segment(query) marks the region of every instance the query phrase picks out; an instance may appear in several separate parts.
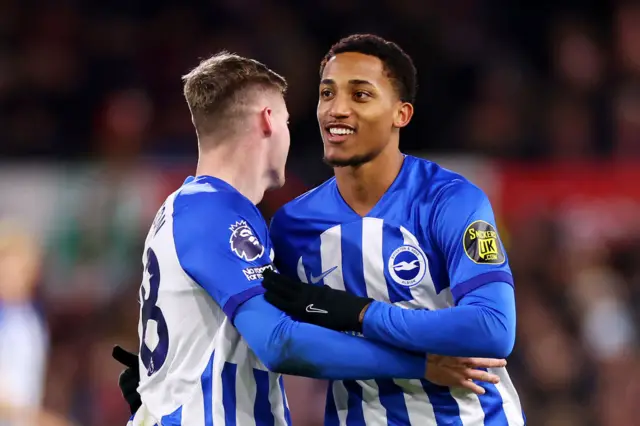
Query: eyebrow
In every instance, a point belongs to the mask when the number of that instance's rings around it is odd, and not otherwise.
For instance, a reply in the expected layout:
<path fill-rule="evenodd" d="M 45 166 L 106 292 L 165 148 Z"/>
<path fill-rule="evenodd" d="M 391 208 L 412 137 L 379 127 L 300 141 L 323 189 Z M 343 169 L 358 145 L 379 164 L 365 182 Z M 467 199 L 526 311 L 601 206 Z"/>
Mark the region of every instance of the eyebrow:
<path fill-rule="evenodd" d="M 369 85 L 373 86 L 374 85 L 370 82 L 366 80 L 358 79 L 352 79 L 347 82 L 351 85 Z M 335 85 L 335 81 L 331 79 L 322 79 L 321 84 L 331 85 Z"/>

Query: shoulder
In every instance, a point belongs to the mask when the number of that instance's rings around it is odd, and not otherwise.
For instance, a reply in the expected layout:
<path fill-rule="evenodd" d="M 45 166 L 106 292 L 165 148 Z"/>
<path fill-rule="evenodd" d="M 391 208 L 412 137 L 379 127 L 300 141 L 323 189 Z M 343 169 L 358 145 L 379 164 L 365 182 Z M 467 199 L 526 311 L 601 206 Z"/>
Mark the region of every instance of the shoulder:
<path fill-rule="evenodd" d="M 488 198 L 484 191 L 468 180 L 464 179 L 465 180 L 455 180 L 441 187 L 436 199 L 436 206 L 453 202 L 459 205 L 479 204 L 480 203 L 488 202 Z"/>
<path fill-rule="evenodd" d="M 177 250 L 181 256 L 185 256 L 192 248 L 206 251 L 221 247 L 226 250 L 230 244 L 233 250 L 243 248 L 249 253 L 249 245 L 253 245 L 261 255 L 263 246 L 268 244 L 268 231 L 264 219 L 255 205 L 248 199 L 228 185 L 214 180 L 197 180 L 185 184 L 174 194 L 172 220 L 173 218 L 173 238 Z"/>
<path fill-rule="evenodd" d="M 411 166 L 411 174 L 410 181 L 412 186 L 416 189 L 417 195 L 420 199 L 430 200 L 436 206 L 440 203 L 445 203 L 453 198 L 459 200 L 463 197 L 468 200 L 471 199 L 481 199 L 486 198 L 485 193 L 476 185 L 462 175 L 429 160 L 407 156 L 412 161 Z"/>
<path fill-rule="evenodd" d="M 204 179 L 197 179 L 184 185 L 174 193 L 173 202 L 173 215 L 175 221 L 201 221 L 201 224 L 214 222 L 218 220 L 230 219 L 234 217 L 241 217 L 249 221 L 263 220 L 257 207 L 243 195 L 227 186 L 218 185 L 214 182 Z"/>

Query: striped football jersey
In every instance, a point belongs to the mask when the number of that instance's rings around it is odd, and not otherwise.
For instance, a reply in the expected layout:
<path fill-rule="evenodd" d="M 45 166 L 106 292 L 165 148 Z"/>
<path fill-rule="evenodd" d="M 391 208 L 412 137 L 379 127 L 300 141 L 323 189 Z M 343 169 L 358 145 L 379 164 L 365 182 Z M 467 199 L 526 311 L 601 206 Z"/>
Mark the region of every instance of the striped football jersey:
<path fill-rule="evenodd" d="M 167 198 L 157 214 L 146 239 L 143 257 L 144 272 L 140 293 L 140 318 L 138 328 L 140 343 L 140 392 L 143 405 L 129 421 L 130 426 L 175 426 L 179 425 L 200 426 L 271 426 L 290 425 L 290 417 L 281 376 L 268 370 L 250 349 L 231 321 L 236 310 L 243 302 L 263 291 L 257 272 L 272 264 L 273 254 L 266 224 L 255 206 L 227 183 L 212 177 L 188 178 L 183 186 Z M 202 248 L 200 230 L 203 223 L 209 223 L 215 231 L 215 239 Z M 214 203 L 206 209 L 199 208 L 198 203 Z M 213 216 L 203 213 L 214 211 Z M 207 197 L 197 196 L 207 192 Z"/>
<path fill-rule="evenodd" d="M 504 249 L 497 233 L 493 211 L 485 193 L 464 178 L 431 162 L 406 155 L 401 171 L 392 185 L 368 214 L 362 217 L 354 212 L 341 197 L 334 178 L 292 201 L 279 210 L 272 221 L 270 233 L 278 257 L 276 263 L 279 271 L 313 285 L 325 285 L 409 309 L 448 309 L 467 293 L 489 282 L 513 282 Z M 491 369 L 502 380 L 496 385 L 482 383 L 487 392 L 481 396 L 462 390 L 437 386 L 426 380 L 388 380 L 332 381 L 329 386 L 326 405 L 325 426 L 383 425 L 412 426 L 522 426 L 524 419 L 518 395 L 505 368 Z M 443 202 L 453 199 L 460 213 L 456 218 L 442 217 L 439 213 Z"/>

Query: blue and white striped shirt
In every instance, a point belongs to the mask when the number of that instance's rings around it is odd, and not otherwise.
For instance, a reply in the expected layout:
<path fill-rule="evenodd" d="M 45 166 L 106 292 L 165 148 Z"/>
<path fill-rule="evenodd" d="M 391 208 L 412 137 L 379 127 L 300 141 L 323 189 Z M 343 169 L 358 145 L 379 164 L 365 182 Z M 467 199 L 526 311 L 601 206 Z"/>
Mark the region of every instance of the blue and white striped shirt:
<path fill-rule="evenodd" d="M 312 284 L 328 286 L 409 309 L 448 309 L 467 293 L 487 283 L 503 280 L 511 275 L 507 260 L 497 234 L 494 216 L 486 196 L 464 178 L 431 162 L 406 155 L 404 164 L 396 180 L 365 218 L 357 214 L 342 199 L 334 178 L 286 205 L 276 213 L 271 225 L 271 237 L 278 256 L 276 263 L 281 272 Z M 487 392 L 481 396 L 462 390 L 437 386 L 425 380 L 391 380 L 331 381 L 326 405 L 325 426 L 391 425 L 426 426 L 460 425 L 465 426 L 522 426 L 524 419 L 519 398 L 506 370 L 501 368 L 491 370 L 502 379 L 498 385 L 482 384 Z M 443 190 L 454 185 L 461 186 L 459 205 L 469 211 L 462 224 L 437 216 Z"/>
<path fill-rule="evenodd" d="M 270 372 L 252 351 L 232 323 L 235 311 L 242 303 L 263 291 L 259 271 L 271 265 L 273 256 L 266 224 L 255 206 L 225 182 L 211 177 L 189 178 L 180 189 L 168 197 L 156 216 L 147 237 L 143 256 L 144 272 L 140 294 L 141 305 L 139 326 L 140 348 L 140 392 L 143 405 L 129 421 L 130 426 L 154 425 L 171 426 L 185 425 L 194 426 L 283 426 L 291 423 L 281 375 Z M 202 228 L 206 222 L 208 232 L 203 235 Z M 209 203 L 205 209 L 200 203 Z"/>

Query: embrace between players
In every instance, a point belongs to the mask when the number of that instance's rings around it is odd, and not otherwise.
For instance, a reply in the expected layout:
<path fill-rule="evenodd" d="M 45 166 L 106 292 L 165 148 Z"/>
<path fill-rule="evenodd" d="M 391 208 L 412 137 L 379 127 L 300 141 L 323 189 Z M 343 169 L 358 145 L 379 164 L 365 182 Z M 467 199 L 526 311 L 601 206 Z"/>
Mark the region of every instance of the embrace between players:
<path fill-rule="evenodd" d="M 335 177 L 280 208 L 268 228 L 256 207 L 266 190 L 281 187 L 290 143 L 285 79 L 256 61 L 223 52 L 205 60 L 183 78 L 185 95 L 198 137 L 199 157 L 195 177 L 190 177 L 162 204 L 147 236 L 143 258 L 145 270 L 140 291 L 139 357 L 116 347 L 114 357 L 128 366 L 119 380 L 132 412 L 129 425 L 291 425 L 281 373 L 329 380 L 325 425 L 525 425 L 525 420 L 516 391 L 504 367 L 515 342 L 515 308 L 513 280 L 487 195 L 463 177 L 426 160 L 402 154 L 399 148 L 399 132 L 412 120 L 417 75 L 412 61 L 397 45 L 373 35 L 353 35 L 336 43 L 321 62 L 317 115 L 324 147 L 324 161 L 334 168 Z"/>

